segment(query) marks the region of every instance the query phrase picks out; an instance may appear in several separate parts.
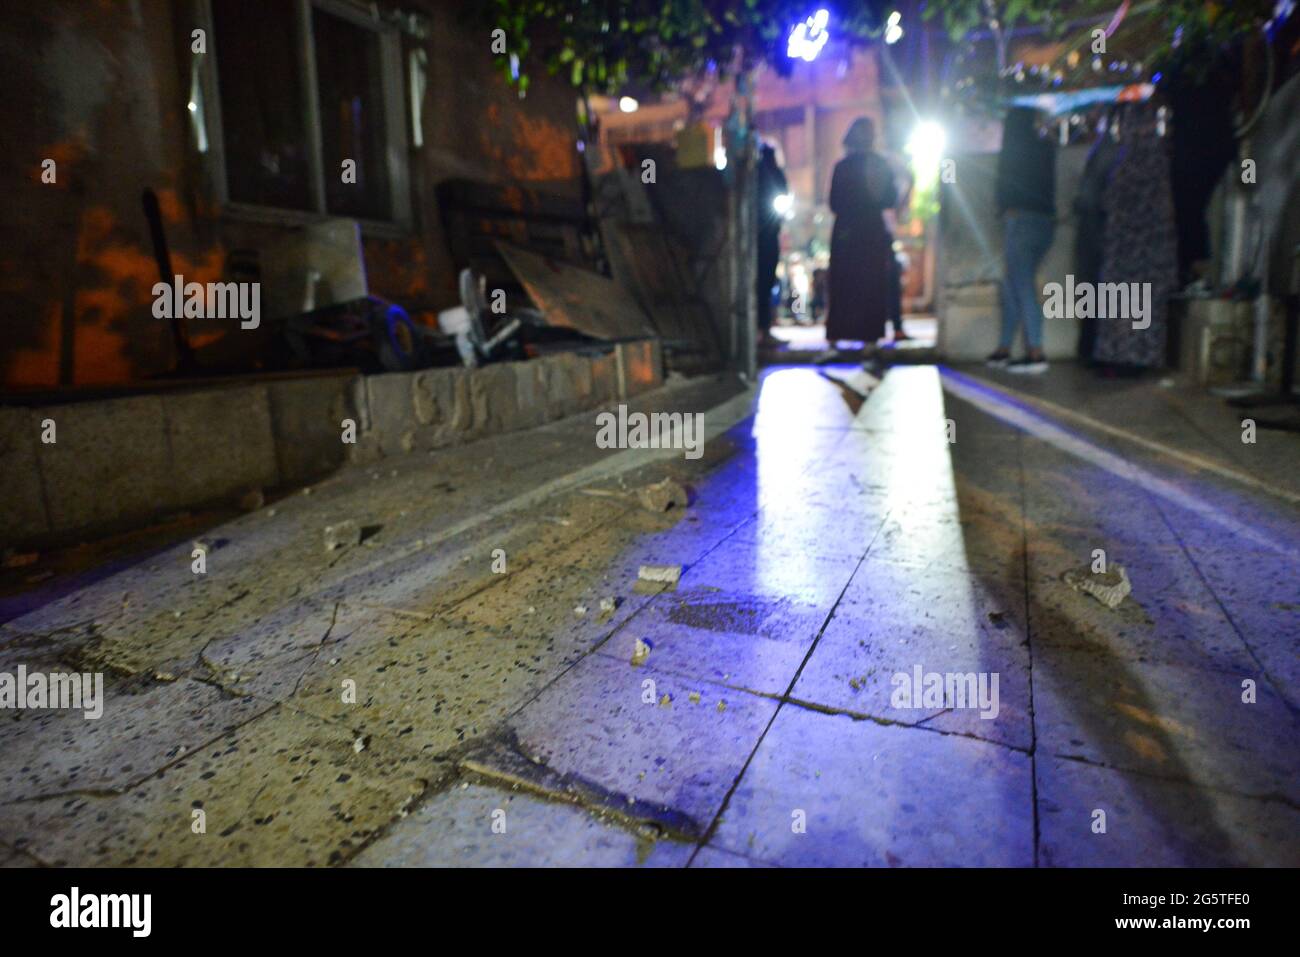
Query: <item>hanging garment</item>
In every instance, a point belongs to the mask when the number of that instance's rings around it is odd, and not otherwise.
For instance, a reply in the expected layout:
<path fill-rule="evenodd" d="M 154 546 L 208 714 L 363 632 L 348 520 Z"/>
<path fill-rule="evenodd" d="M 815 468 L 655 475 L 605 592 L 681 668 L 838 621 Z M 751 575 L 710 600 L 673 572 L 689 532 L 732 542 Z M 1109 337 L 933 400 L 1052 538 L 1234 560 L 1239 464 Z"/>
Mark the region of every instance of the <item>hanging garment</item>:
<path fill-rule="evenodd" d="M 884 223 L 883 210 L 897 204 L 897 188 L 887 162 L 876 153 L 855 150 L 834 167 L 829 201 L 835 219 L 832 234 L 829 274 L 829 295 L 826 337 L 828 341 L 849 340 L 873 343 L 884 335 L 889 306 L 890 262 L 892 239 Z"/>
<path fill-rule="evenodd" d="M 1075 256 L 1074 273 L 1076 283 L 1096 284 L 1100 281 L 1104 254 L 1105 218 L 1104 204 L 1107 184 L 1112 172 L 1119 146 L 1108 125 L 1103 127 L 1087 158 L 1079 182 L 1078 190 L 1073 206 L 1076 218 Z M 1088 316 L 1080 319 L 1078 355 L 1083 361 L 1092 361 L 1096 338 L 1096 317 Z"/>
<path fill-rule="evenodd" d="M 1122 115 L 1119 152 L 1104 195 L 1105 232 L 1101 282 L 1105 284 L 1149 284 L 1149 296 L 1140 297 L 1150 305 L 1149 326 L 1134 329 L 1135 315 L 1099 317 L 1093 358 L 1102 363 L 1151 368 L 1164 366 L 1167 328 L 1167 300 L 1177 289 L 1177 247 L 1166 140 L 1157 133 L 1155 105 L 1149 102 Z"/>
<path fill-rule="evenodd" d="M 1196 261 L 1209 259 L 1212 253 L 1206 212 L 1212 196 L 1226 169 L 1237 158 L 1237 143 L 1234 128 L 1233 105 L 1238 73 L 1225 58 L 1207 46 L 1200 54 L 1183 56 L 1183 65 L 1167 72 L 1160 89 L 1170 103 L 1174 118 L 1170 131 L 1170 177 L 1173 190 L 1180 276 L 1184 283 L 1192 279 L 1192 266 Z"/>

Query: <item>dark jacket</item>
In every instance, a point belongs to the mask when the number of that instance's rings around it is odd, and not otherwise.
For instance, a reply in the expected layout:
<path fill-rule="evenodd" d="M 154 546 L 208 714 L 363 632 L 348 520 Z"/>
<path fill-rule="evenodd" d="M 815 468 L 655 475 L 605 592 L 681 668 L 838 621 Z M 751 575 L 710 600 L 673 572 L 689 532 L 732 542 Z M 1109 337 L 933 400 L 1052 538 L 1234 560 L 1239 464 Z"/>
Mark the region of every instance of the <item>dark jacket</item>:
<path fill-rule="evenodd" d="M 1038 135 L 1034 125 L 1034 111 L 1023 107 L 1016 107 L 1009 112 L 1004 124 L 1003 141 L 997 169 L 997 203 L 1000 214 L 1009 210 L 1038 212 L 1055 217 L 1055 149 L 1051 141 Z"/>

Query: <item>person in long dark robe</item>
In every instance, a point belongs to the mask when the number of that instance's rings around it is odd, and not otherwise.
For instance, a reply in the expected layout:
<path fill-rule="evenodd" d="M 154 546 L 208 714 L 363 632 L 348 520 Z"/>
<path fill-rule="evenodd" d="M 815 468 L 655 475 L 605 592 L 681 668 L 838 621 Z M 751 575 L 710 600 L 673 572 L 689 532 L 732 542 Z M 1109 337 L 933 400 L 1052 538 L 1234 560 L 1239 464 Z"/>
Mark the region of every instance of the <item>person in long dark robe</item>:
<path fill-rule="evenodd" d="M 854 120 L 843 141 L 847 155 L 837 163 L 833 171 L 829 202 L 835 220 L 832 232 L 826 337 L 829 342 L 848 340 L 872 345 L 884 335 L 889 309 L 892 239 L 884 222 L 883 211 L 897 204 L 897 189 L 891 169 L 883 157 L 872 151 L 875 127 L 867 117 Z"/>

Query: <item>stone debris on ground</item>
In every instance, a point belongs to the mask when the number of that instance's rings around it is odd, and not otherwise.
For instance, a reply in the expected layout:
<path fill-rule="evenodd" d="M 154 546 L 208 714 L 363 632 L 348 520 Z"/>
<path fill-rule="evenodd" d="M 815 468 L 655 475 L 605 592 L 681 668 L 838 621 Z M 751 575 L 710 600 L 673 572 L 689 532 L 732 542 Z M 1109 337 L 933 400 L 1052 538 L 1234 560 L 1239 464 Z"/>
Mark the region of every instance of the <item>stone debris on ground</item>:
<path fill-rule="evenodd" d="M 589 487 L 578 490 L 582 494 L 595 497 L 621 498 L 624 493 L 616 490 Z"/>
<path fill-rule="evenodd" d="M 261 488 L 253 488 L 244 493 L 239 500 L 239 506 L 242 510 L 251 512 L 262 508 L 265 503 L 265 499 L 264 494 Z"/>
<path fill-rule="evenodd" d="M 1146 520 L 1159 538 L 1141 557 L 1150 622 L 1121 602 L 1132 574 L 1108 562 L 1113 580 L 1061 573 L 1088 556 L 1077 529 L 1109 522 L 1134 481 L 1095 469 L 945 396 L 936 370 L 891 370 L 859 418 L 847 414 L 840 392 L 810 370 L 777 373 L 779 387 L 805 382 L 810 405 L 738 429 L 735 448 L 712 465 L 674 466 L 698 499 L 686 514 L 650 515 L 635 506 L 636 480 L 604 502 L 565 492 L 538 501 L 559 460 L 584 469 L 591 443 L 586 421 L 549 457 L 554 430 L 509 436 L 510 468 L 482 469 L 482 450 L 444 451 L 424 475 L 410 462 L 409 483 L 375 482 L 353 467 L 272 518 L 269 507 L 219 529 L 176 534 L 225 556 L 195 588 L 183 565 L 163 555 L 17 620 L 4 635 L 56 635 L 76 658 L 114 668 L 98 739 L 64 745 L 68 720 L 7 721 L 0 737 L 0 862 L 17 841 L 40 863 L 178 866 L 573 866 L 1113 866 L 1282 865 L 1296 859 L 1293 635 L 1300 604 L 1293 561 L 1234 552 L 1203 513 L 1140 502 L 1126 529 Z M 1001 673 L 996 722 L 973 706 L 894 712 L 888 676 L 921 663 L 926 671 Z M 916 443 L 943 410 L 989 443 Z M 1243 708 L 1237 686 L 1253 653 L 1271 670 L 1255 704 Z M 1100 800 L 1123 825 L 1124 841 L 1103 841 L 1087 827 Z M 932 543 L 938 526 L 947 566 L 917 572 L 913 542 Z M 492 576 L 483 546 L 502 544 L 522 552 L 510 575 Z M 184 818 L 194 800 L 209 800 L 209 837 L 193 841 Z M 1250 526 L 1285 535 L 1279 512 L 1240 502 Z M 510 837 L 484 838 L 487 815 L 510 799 Z M 629 835 L 649 821 L 672 830 L 646 854 Z M 959 517 L 984 514 L 1014 531 L 994 542 Z M 388 562 L 350 545 L 371 542 L 381 522 L 391 525 Z M 464 498 L 411 495 L 451 475 Z M 780 500 L 836 503 L 836 509 L 763 508 Z M 791 808 L 808 808 L 807 832 L 791 833 Z M 1154 593 L 1165 583 L 1194 583 L 1167 602 Z M 338 692 L 358 678 L 361 711 Z M 633 585 L 683 593 L 636 599 Z M 491 525 L 462 528 L 465 514 L 488 514 Z M 706 507 L 707 522 L 674 522 Z M 815 414 L 836 426 L 806 432 Z M 268 825 L 217 836 L 238 822 Z M 1115 614 L 1091 604 L 1120 596 Z M 1205 477 L 1205 494 L 1227 494 Z"/>
<path fill-rule="evenodd" d="M 652 512 L 664 512 L 674 507 L 683 508 L 689 506 L 689 496 L 685 488 L 671 478 L 666 478 L 658 482 L 637 489 L 635 495 L 642 508 Z"/>
<path fill-rule="evenodd" d="M 652 649 L 652 645 L 640 638 L 636 638 L 631 663 L 634 666 L 640 666 L 646 661 Z"/>
<path fill-rule="evenodd" d="M 863 369 L 859 369 L 847 375 L 840 375 L 825 371 L 821 372 L 822 377 L 832 382 L 859 401 L 865 401 L 880 384 L 880 379 Z"/>
<path fill-rule="evenodd" d="M 361 526 L 356 522 L 349 519 L 326 527 L 324 531 L 325 546 L 327 551 L 332 551 L 342 547 L 357 546 L 361 540 Z"/>
<path fill-rule="evenodd" d="M 681 565 L 649 564 L 642 564 L 638 570 L 638 579 L 635 589 L 639 593 L 656 593 L 662 591 L 675 590 L 679 581 L 682 569 Z"/>
<path fill-rule="evenodd" d="M 1118 607 L 1131 592 L 1132 586 L 1126 570 L 1123 565 L 1114 562 L 1108 571 L 1099 573 L 1092 571 L 1090 567 L 1069 570 L 1063 574 L 1062 580 L 1074 589 L 1091 595 L 1112 610 Z"/>

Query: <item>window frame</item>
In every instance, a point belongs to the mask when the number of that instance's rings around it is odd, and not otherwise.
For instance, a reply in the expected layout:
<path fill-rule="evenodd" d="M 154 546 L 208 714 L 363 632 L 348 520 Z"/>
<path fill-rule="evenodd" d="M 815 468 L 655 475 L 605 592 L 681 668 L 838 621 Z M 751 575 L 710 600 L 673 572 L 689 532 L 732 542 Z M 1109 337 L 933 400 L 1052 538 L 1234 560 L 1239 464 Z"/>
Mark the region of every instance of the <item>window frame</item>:
<path fill-rule="evenodd" d="M 355 218 L 366 235 L 391 237 L 411 235 L 414 227 L 410 187 L 410 158 L 402 31 L 397 25 L 380 20 L 370 8 L 348 0 L 273 0 L 293 3 L 296 29 L 293 43 L 305 98 L 304 116 L 309 158 L 309 192 L 312 210 L 299 210 L 231 200 L 229 191 L 218 79 L 220 66 L 211 0 L 196 0 L 196 24 L 206 32 L 206 54 L 190 54 L 200 59 L 199 72 L 203 103 L 202 129 L 208 144 L 202 153 L 215 199 L 222 215 L 232 218 L 286 225 L 303 225 L 335 218 Z M 359 218 L 330 213 L 327 208 L 318 80 L 312 17 L 315 8 L 375 33 L 380 42 L 382 109 L 389 183 L 388 205 L 392 216 L 387 219 Z"/>

